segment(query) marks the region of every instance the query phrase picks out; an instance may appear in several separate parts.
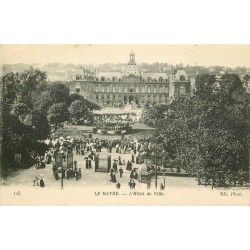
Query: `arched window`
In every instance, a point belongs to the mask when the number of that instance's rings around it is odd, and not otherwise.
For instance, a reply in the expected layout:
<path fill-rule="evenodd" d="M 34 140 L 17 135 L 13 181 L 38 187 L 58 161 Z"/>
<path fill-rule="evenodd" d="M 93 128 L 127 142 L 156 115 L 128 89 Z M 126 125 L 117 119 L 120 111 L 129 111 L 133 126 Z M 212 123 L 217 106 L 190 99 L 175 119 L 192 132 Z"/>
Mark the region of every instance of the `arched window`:
<path fill-rule="evenodd" d="M 179 88 L 180 94 L 186 94 L 185 87 L 184 86 L 180 86 L 180 90 Z"/>
<path fill-rule="evenodd" d="M 101 81 L 105 81 L 105 77 L 101 77 Z"/>
<path fill-rule="evenodd" d="M 114 77 L 112 79 L 113 82 L 117 81 L 117 79 L 118 78 Z"/>
<path fill-rule="evenodd" d="M 159 82 L 163 82 L 163 78 L 161 76 L 159 79 Z"/>

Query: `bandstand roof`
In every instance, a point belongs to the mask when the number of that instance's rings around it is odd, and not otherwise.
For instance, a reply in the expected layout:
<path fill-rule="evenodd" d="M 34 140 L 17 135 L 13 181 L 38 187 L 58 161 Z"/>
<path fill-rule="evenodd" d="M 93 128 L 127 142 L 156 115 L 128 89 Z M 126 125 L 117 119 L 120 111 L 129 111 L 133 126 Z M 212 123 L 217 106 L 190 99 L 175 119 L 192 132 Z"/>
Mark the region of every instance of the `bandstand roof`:
<path fill-rule="evenodd" d="M 124 109 L 110 108 L 104 108 L 106 109 L 98 110 L 97 110 L 92 113 L 99 115 L 118 115 L 129 114 L 130 112 L 131 111 L 122 110 Z"/>

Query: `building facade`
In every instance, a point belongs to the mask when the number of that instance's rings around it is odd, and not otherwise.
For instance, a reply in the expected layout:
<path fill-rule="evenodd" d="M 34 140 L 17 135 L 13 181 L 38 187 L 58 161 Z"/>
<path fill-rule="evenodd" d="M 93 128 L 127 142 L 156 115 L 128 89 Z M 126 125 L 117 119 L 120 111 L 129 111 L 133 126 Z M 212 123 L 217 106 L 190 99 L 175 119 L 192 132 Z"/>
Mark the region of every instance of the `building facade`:
<path fill-rule="evenodd" d="M 185 71 L 183 70 L 178 70 L 174 73 L 168 72 L 146 72 L 143 70 L 139 70 L 136 64 L 134 52 L 130 52 L 130 59 L 125 72 L 102 72 L 92 71 L 81 68 L 77 68 L 75 74 L 73 74 L 68 82 L 70 93 L 77 93 L 82 95 L 87 99 L 101 106 L 122 106 L 128 104 L 135 106 L 143 106 L 147 103 L 155 104 L 162 103 L 168 103 L 170 99 L 179 96 L 185 97 L 190 95 L 190 80 Z"/>

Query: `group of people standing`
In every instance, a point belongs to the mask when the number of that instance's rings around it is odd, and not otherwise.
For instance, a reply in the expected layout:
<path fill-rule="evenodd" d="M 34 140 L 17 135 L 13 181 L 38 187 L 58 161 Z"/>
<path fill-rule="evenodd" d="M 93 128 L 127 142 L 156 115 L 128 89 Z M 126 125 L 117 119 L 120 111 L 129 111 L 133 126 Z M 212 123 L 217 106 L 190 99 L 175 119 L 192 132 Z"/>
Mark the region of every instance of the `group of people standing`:
<path fill-rule="evenodd" d="M 53 163 L 52 169 L 54 178 L 59 181 L 60 177 L 70 179 L 74 178 L 78 180 L 82 177 L 82 173 L 81 168 L 77 168 L 77 163 L 72 164 L 72 166 L 67 166 L 67 157 L 69 154 L 74 152 L 76 155 L 85 156 L 85 165 L 86 169 L 92 169 L 92 161 L 94 160 L 97 153 L 102 151 L 103 148 L 107 150 L 110 153 L 119 153 L 118 160 L 113 161 L 113 165 L 110 171 L 110 181 L 113 183 L 117 183 L 116 175 L 119 171 L 119 177 L 122 178 L 124 173 L 123 166 L 125 166 L 127 171 L 131 171 L 130 176 L 129 186 L 135 189 L 135 180 L 138 180 L 138 174 L 136 168 L 133 168 L 133 164 L 137 162 L 137 156 L 142 152 L 148 152 L 152 149 L 152 145 L 150 141 L 144 140 L 140 141 L 133 139 L 127 139 L 125 138 L 113 140 L 101 139 L 94 139 L 90 138 L 86 139 L 72 138 L 52 140 L 50 137 L 47 152 L 42 156 L 36 156 L 36 168 L 44 167 L 48 164 Z M 56 156 L 58 154 L 60 154 L 63 162 L 61 167 L 58 167 L 55 162 Z M 121 154 L 131 154 L 131 159 L 126 162 L 125 159 L 121 159 Z"/>
<path fill-rule="evenodd" d="M 42 188 L 46 186 L 45 185 L 42 175 L 38 176 L 40 177 L 36 176 L 35 177 L 33 181 L 33 186 L 38 186 Z"/>
<path fill-rule="evenodd" d="M 138 176 L 137 169 L 135 168 L 133 168 L 133 163 L 132 165 L 134 155 L 132 155 L 132 159 L 127 161 L 127 164 L 125 164 L 125 162 L 124 158 L 122 162 L 121 157 L 119 154 L 118 159 L 118 160 L 115 159 L 114 158 L 112 167 L 110 171 L 110 182 L 115 183 L 116 183 L 116 188 L 120 190 L 121 186 L 120 182 L 117 182 L 116 174 L 119 172 L 119 175 L 121 179 L 123 176 L 124 171 L 123 170 L 123 165 L 126 165 L 126 170 L 131 171 L 130 174 L 130 179 L 128 185 L 130 188 L 131 189 L 135 189 L 136 183 L 135 181 L 138 180 L 139 174 Z M 118 168 L 117 161 L 120 167 Z"/>

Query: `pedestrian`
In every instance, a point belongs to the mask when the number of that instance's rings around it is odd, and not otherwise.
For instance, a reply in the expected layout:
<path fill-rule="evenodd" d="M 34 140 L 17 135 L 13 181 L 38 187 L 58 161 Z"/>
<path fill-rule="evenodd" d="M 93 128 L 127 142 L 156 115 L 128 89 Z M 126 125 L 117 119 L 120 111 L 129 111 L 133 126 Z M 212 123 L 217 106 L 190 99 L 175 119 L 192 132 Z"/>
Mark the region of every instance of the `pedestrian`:
<path fill-rule="evenodd" d="M 128 184 L 131 190 L 132 188 L 132 180 L 131 178 Z"/>
<path fill-rule="evenodd" d="M 119 189 L 120 189 L 121 185 L 119 182 L 116 184 L 116 188 Z"/>
<path fill-rule="evenodd" d="M 75 169 L 77 169 L 77 161 L 75 159 L 74 164 Z"/>
<path fill-rule="evenodd" d="M 131 162 L 134 163 L 135 162 L 134 159 L 134 155 L 132 153 L 132 157 Z"/>
<path fill-rule="evenodd" d="M 45 184 L 43 178 L 41 176 L 40 181 L 40 187 L 43 187 L 41 188 L 45 187 Z"/>
<path fill-rule="evenodd" d="M 39 186 L 39 179 L 36 175 L 33 181 L 33 186 Z"/>
<path fill-rule="evenodd" d="M 89 168 L 92 168 L 91 158 L 90 160 L 89 158 L 88 162 Z"/>
<path fill-rule="evenodd" d="M 116 171 L 112 170 L 110 175 L 111 179 L 110 181 L 114 183 L 116 183 L 117 182 L 115 172 Z"/>
<path fill-rule="evenodd" d="M 59 178 L 59 174 L 57 170 L 55 172 L 55 180 L 58 180 Z"/>
<path fill-rule="evenodd" d="M 76 169 L 75 172 L 75 178 L 77 182 L 79 178 L 79 173 Z"/>
<path fill-rule="evenodd" d="M 132 189 L 135 189 L 136 184 L 134 180 L 132 180 Z"/>
<path fill-rule="evenodd" d="M 134 155 L 136 155 L 136 147 L 134 150 Z"/>
<path fill-rule="evenodd" d="M 81 155 L 83 156 L 85 152 L 84 151 L 84 147 L 82 147 L 81 150 Z"/>
<path fill-rule="evenodd" d="M 120 178 L 122 178 L 123 174 L 123 169 L 124 168 L 120 167 L 119 172 L 120 174 Z"/>
<path fill-rule="evenodd" d="M 57 169 L 56 163 L 53 163 L 52 172 L 53 170 L 53 174 L 55 177 L 55 173 Z"/>
<path fill-rule="evenodd" d="M 118 156 L 118 159 L 119 165 L 122 165 L 121 158 L 121 156 Z"/>
<path fill-rule="evenodd" d="M 113 163 L 113 168 L 116 173 L 117 171 L 117 164 L 115 160 Z"/>

